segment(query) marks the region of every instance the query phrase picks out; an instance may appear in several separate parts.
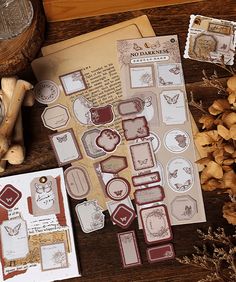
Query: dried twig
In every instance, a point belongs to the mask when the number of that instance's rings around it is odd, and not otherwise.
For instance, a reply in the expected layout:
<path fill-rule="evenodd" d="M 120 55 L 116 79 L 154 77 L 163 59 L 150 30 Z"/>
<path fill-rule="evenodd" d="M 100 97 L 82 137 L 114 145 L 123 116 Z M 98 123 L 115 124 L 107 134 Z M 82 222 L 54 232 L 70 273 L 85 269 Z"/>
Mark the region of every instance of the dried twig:
<path fill-rule="evenodd" d="M 190 93 L 191 97 L 190 95 L 191 99 L 189 103 L 188 103 L 189 105 L 194 107 L 198 109 L 203 112 L 203 113 L 208 114 L 207 111 L 206 112 L 203 108 L 202 101 L 198 102 L 197 103 L 194 99 L 194 97 L 192 90 Z"/>

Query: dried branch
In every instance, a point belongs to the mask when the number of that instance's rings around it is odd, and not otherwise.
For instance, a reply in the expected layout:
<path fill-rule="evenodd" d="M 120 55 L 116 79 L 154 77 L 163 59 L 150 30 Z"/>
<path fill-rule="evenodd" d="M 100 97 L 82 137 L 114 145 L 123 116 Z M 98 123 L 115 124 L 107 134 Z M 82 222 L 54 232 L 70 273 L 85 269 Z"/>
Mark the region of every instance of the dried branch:
<path fill-rule="evenodd" d="M 187 103 L 191 106 L 196 108 L 206 114 L 208 114 L 207 111 L 206 112 L 203 108 L 202 101 L 198 102 L 195 101 L 194 98 L 193 92 L 191 90 L 190 95 L 191 95 L 190 97 L 191 99 L 189 103 Z"/>
<path fill-rule="evenodd" d="M 214 69 L 214 73 L 209 78 L 205 70 L 202 71 L 203 75 L 202 79 L 204 83 L 203 86 L 206 87 L 212 87 L 217 89 L 217 93 L 220 95 L 223 95 L 228 96 L 228 94 L 225 88 L 220 80 L 216 71 Z"/>

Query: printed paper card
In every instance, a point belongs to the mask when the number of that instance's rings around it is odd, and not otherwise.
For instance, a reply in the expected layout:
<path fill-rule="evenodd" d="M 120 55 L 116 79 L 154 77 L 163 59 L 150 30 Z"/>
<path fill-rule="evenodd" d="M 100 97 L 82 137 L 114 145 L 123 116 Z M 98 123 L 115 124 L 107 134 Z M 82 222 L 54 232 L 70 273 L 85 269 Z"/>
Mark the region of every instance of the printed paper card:
<path fill-rule="evenodd" d="M 222 59 L 222 55 L 224 58 L 224 63 L 227 65 L 233 65 L 234 61 L 234 57 L 236 44 L 236 22 L 230 21 L 211 18 L 199 15 L 191 15 L 190 20 L 188 35 L 185 50 L 184 57 L 200 61 L 215 63 L 220 63 Z"/>
<path fill-rule="evenodd" d="M 169 36 L 155 37 L 127 40 L 120 40 L 117 44 L 123 94 L 123 99 L 118 106 L 118 112 L 122 120 L 122 126 L 127 144 L 129 148 L 129 156 L 128 163 L 131 159 L 132 183 L 136 188 L 134 193 L 138 211 L 139 228 L 147 229 L 147 225 L 141 226 L 141 216 L 145 217 L 144 207 L 155 206 L 162 201 L 167 207 L 171 224 L 175 225 L 192 223 L 205 221 L 205 214 L 197 167 L 195 163 L 195 153 L 190 120 L 188 112 L 187 99 L 181 62 L 177 36 Z M 143 209 L 143 214 L 139 212 Z"/>
<path fill-rule="evenodd" d="M 60 168 L 13 176 L 0 178 L 0 236 L 1 240 L 0 245 L 0 281 L 18 282 L 33 281 L 31 282 L 51 281 L 71 278 L 80 276 L 76 256 L 70 215 L 63 174 L 63 170 Z"/>

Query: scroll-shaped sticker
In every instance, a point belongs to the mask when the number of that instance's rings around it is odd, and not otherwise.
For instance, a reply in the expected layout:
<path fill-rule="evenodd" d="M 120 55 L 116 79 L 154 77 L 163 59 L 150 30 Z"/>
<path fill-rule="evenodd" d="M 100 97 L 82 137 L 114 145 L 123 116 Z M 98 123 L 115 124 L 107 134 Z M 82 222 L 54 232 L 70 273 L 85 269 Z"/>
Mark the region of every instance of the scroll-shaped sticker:
<path fill-rule="evenodd" d="M 119 204 L 112 214 L 111 217 L 112 222 L 116 224 L 120 227 L 124 229 L 128 228 L 133 221 L 136 216 L 134 210 L 123 204 Z"/>
<path fill-rule="evenodd" d="M 156 206 L 148 208 L 141 209 L 140 213 L 145 237 L 145 240 L 147 244 L 157 243 L 169 240 L 173 239 L 172 238 L 172 234 L 169 217 L 168 214 L 166 207 L 163 205 L 158 205 L 160 206 Z"/>
<path fill-rule="evenodd" d="M 116 174 L 123 170 L 124 169 L 128 167 L 128 165 L 126 157 L 113 155 L 100 162 L 101 167 L 101 171 L 105 173 L 112 173 Z"/>
<path fill-rule="evenodd" d="M 65 170 L 64 175 L 65 173 L 65 178 L 67 191 L 70 196 L 74 199 L 78 199 L 77 200 L 85 198 L 88 194 L 91 188 L 91 183 L 87 172 L 84 168 L 76 166 L 72 166 Z"/>
<path fill-rule="evenodd" d="M 194 181 L 194 174 L 193 167 L 190 161 L 182 157 L 178 157 L 180 158 L 175 158 L 169 161 L 167 165 L 167 170 L 168 182 L 171 188 L 176 192 L 185 192 L 190 190 L 193 185 Z"/>
<path fill-rule="evenodd" d="M 132 177 L 132 181 L 134 186 L 138 186 L 145 185 L 153 183 L 160 182 L 160 176 L 159 172 L 151 172 L 153 173 L 149 173 L 135 176 Z"/>
<path fill-rule="evenodd" d="M 154 167 L 155 163 L 154 157 L 153 155 L 152 148 L 149 142 L 144 142 L 142 143 L 141 143 L 133 145 L 130 146 L 130 151 L 133 163 L 134 169 L 137 170 L 141 170 Z"/>
<path fill-rule="evenodd" d="M 172 259 L 175 257 L 175 254 L 173 246 L 171 243 L 169 243 L 164 245 L 152 247 L 151 248 L 147 248 L 146 252 L 149 263 L 153 263 L 162 261 Z"/>
<path fill-rule="evenodd" d="M 182 195 L 184 196 L 179 196 L 175 197 L 173 201 L 171 203 L 171 214 L 178 220 L 190 220 L 197 212 L 197 201 L 190 196 L 188 195 Z"/>
<path fill-rule="evenodd" d="M 31 191 L 32 205 L 33 215 L 35 216 L 39 216 L 52 214 L 56 214 L 60 213 L 60 208 L 58 194 L 58 190 L 57 183 L 56 179 L 51 176 L 44 176 L 36 178 L 35 178 L 31 181 L 30 186 Z"/>
<path fill-rule="evenodd" d="M 165 134 L 164 141 L 165 147 L 170 151 L 174 153 L 178 153 L 183 152 L 189 147 L 190 141 L 189 135 L 185 131 L 177 129 L 173 129 Z"/>
<path fill-rule="evenodd" d="M 134 266 L 141 265 L 141 260 L 136 238 L 135 233 L 134 231 L 129 231 L 125 232 L 116 234 L 118 235 L 118 239 L 120 250 L 122 261 L 123 267 L 126 268 Z"/>
<path fill-rule="evenodd" d="M 59 129 L 65 127 L 68 123 L 70 119 L 70 115 L 68 109 L 64 106 L 59 104 L 49 107 L 45 108 L 41 116 L 43 122 L 45 127 L 50 128 L 48 129 L 54 130 Z"/>
<path fill-rule="evenodd" d="M 76 118 L 81 124 L 88 125 L 92 123 L 91 119 L 90 108 L 94 105 L 84 97 L 81 95 L 74 101 L 73 106 L 73 111 Z"/>
<path fill-rule="evenodd" d="M 158 85 L 162 87 L 167 86 L 183 85 L 183 80 L 182 69 L 181 64 L 170 64 L 164 65 L 166 64 L 161 64 L 157 66 L 158 70 Z"/>
<path fill-rule="evenodd" d="M 118 104 L 118 111 L 120 115 L 124 116 L 133 114 L 137 114 L 142 112 L 144 108 L 144 101 L 137 97 L 134 98 L 122 101 Z"/>
<path fill-rule="evenodd" d="M 162 118 L 164 123 L 168 125 L 181 124 L 183 124 L 186 120 L 186 108 L 184 94 L 181 90 L 166 90 L 161 93 L 160 96 L 162 112 Z"/>
<path fill-rule="evenodd" d="M 109 198 L 116 201 L 120 201 L 126 198 L 129 194 L 131 190 L 131 188 L 129 183 L 126 179 L 119 177 L 118 177 L 110 180 L 106 185 L 106 193 Z"/>
<path fill-rule="evenodd" d="M 100 148 L 96 145 L 96 139 L 100 134 L 101 130 L 95 128 L 85 132 L 84 133 L 81 139 L 82 142 L 87 155 L 93 159 L 106 155 L 106 153 Z"/>
<path fill-rule="evenodd" d="M 66 95 L 70 95 L 83 90 L 87 88 L 87 86 L 83 75 L 81 70 L 78 70 L 73 72 L 59 76 L 59 78 L 62 84 L 62 86 Z"/>
<path fill-rule="evenodd" d="M 160 186 L 153 186 L 155 187 L 151 187 L 142 189 L 137 189 L 134 193 L 135 200 L 136 204 L 141 205 L 158 202 L 158 201 L 162 201 L 164 198 L 165 197 L 163 188 Z"/>
<path fill-rule="evenodd" d="M 140 88 L 153 87 L 154 85 L 154 79 L 153 70 L 153 66 L 144 66 L 142 67 L 132 67 L 130 68 L 130 72 L 131 88 Z"/>
<path fill-rule="evenodd" d="M 91 119 L 94 125 L 101 125 L 110 123 L 114 120 L 114 116 L 112 108 L 112 105 L 105 105 L 107 106 L 99 107 L 94 107 L 90 108 Z"/>
<path fill-rule="evenodd" d="M 20 191 L 10 184 L 8 184 L 1 190 L 0 195 L 0 204 L 1 204 L 8 209 L 10 209 L 14 207 L 20 199 L 22 197 L 22 193 Z"/>
<path fill-rule="evenodd" d="M 18 259 L 23 258 L 29 253 L 28 234 L 26 223 L 22 218 L 15 218 L 15 219 L 3 221 L 0 228 L 1 232 L 1 242 L 3 255 L 4 259 L 8 260 L 9 261 Z"/>
<path fill-rule="evenodd" d="M 56 156 L 59 165 L 62 166 L 71 162 L 82 159 L 82 155 L 78 146 L 74 133 L 72 129 L 69 129 L 56 134 L 50 135 L 50 140 Z"/>
<path fill-rule="evenodd" d="M 67 253 L 66 250 L 65 242 L 60 242 L 58 243 L 49 244 L 41 245 L 40 247 L 41 265 L 42 271 L 47 271 L 57 269 L 69 268 Z"/>
<path fill-rule="evenodd" d="M 101 229 L 104 227 L 105 216 L 102 212 L 102 208 L 98 205 L 96 200 L 88 200 L 90 201 L 85 201 L 77 205 L 75 208 L 78 218 L 80 224 L 83 232 L 88 233 Z"/>
<path fill-rule="evenodd" d="M 149 129 L 146 118 L 142 116 L 143 117 L 139 117 L 132 119 L 127 119 L 122 121 L 122 125 L 124 132 L 124 133 L 126 140 L 134 140 L 138 138 L 143 138 L 149 136 Z"/>

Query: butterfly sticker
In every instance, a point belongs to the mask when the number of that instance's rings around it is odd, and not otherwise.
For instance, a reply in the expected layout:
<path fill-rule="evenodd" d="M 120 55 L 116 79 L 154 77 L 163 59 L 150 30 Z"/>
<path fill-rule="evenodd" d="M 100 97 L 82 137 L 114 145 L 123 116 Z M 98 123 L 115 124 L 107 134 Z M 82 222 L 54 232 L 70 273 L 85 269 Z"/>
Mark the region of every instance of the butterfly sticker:
<path fill-rule="evenodd" d="M 174 95 L 176 96 L 171 97 L 167 95 L 164 94 L 164 97 L 167 102 L 167 103 L 171 105 L 172 104 L 176 104 L 178 100 L 179 96 L 179 94 Z"/>
<path fill-rule="evenodd" d="M 169 172 L 169 176 L 170 180 L 172 178 L 177 178 L 178 174 L 178 169 L 175 169 L 177 170 L 173 170 L 175 171 L 171 173 L 172 172 Z"/>
<path fill-rule="evenodd" d="M 136 43 L 133 44 L 133 49 L 137 51 L 142 50 L 144 49 L 141 47 Z"/>
<path fill-rule="evenodd" d="M 56 137 L 56 139 L 57 139 L 59 143 L 66 142 L 67 140 L 67 135 L 66 134 L 61 137 Z"/>
<path fill-rule="evenodd" d="M 9 236 L 14 236 L 18 235 L 20 230 L 21 224 L 20 222 L 19 224 L 18 224 L 13 228 L 12 228 L 8 226 L 4 226 L 4 227 L 7 232 Z"/>
<path fill-rule="evenodd" d="M 43 185 L 35 183 L 36 192 L 39 194 L 52 192 L 51 191 L 52 189 L 52 183 L 50 180 L 50 182 Z"/>
<path fill-rule="evenodd" d="M 177 64 L 176 66 L 170 69 L 169 68 L 169 72 L 170 72 L 175 75 L 181 74 L 180 73 L 180 68 Z"/>
<path fill-rule="evenodd" d="M 190 184 L 191 186 L 191 181 L 189 178 L 184 184 L 180 184 L 178 183 L 174 184 L 174 185 L 178 191 L 184 191 L 189 188 Z"/>
<path fill-rule="evenodd" d="M 183 167 L 183 169 L 186 173 L 191 175 L 191 168 L 189 167 Z"/>

